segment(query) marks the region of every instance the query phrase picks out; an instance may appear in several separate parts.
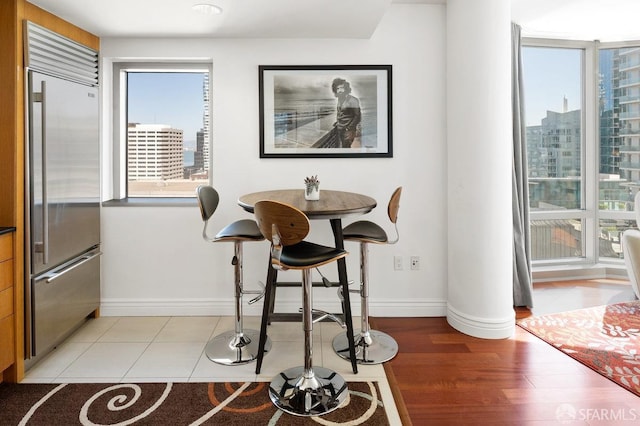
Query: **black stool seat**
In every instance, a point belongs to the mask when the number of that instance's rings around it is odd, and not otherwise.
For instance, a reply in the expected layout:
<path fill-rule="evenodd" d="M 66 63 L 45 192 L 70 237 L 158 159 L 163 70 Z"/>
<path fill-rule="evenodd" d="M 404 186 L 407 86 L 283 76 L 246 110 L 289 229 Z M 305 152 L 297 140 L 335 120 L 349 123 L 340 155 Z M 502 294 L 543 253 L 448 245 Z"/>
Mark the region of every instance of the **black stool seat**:
<path fill-rule="evenodd" d="M 217 233 L 214 238 L 215 241 L 232 240 L 259 241 L 265 240 L 263 235 L 262 235 L 256 222 L 250 219 L 242 219 L 229 224 Z"/>
<path fill-rule="evenodd" d="M 280 257 L 280 263 L 290 269 L 302 269 L 312 267 L 321 266 L 327 263 L 334 261 L 336 257 L 346 254 L 346 251 L 305 241 L 302 241 L 294 245 L 283 247 L 282 253 Z"/>
<path fill-rule="evenodd" d="M 388 241 L 388 237 L 384 229 L 377 224 L 370 221 L 358 221 L 346 226 L 343 230 L 343 236 L 345 240 L 355 240 L 374 243 L 385 243 Z"/>

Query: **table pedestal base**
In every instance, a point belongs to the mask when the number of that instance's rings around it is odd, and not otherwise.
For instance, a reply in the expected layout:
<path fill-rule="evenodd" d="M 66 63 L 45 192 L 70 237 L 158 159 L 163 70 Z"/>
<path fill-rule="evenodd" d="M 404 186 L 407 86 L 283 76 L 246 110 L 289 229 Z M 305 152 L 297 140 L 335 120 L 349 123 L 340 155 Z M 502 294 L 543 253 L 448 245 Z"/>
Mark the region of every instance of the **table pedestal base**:
<path fill-rule="evenodd" d="M 367 337 L 360 332 L 355 335 L 356 361 L 359 364 L 378 364 L 383 363 L 395 357 L 398 351 L 398 344 L 392 337 L 383 332 L 375 330 L 370 330 Z M 333 347 L 336 354 L 345 359 L 350 360 L 349 351 L 349 342 L 346 333 L 337 334 L 333 341 Z"/>
<path fill-rule="evenodd" d="M 337 372 L 321 367 L 314 367 L 309 370 L 305 371 L 304 367 L 293 367 L 282 372 L 272 380 L 269 389 L 269 395 L 273 403 L 280 409 L 290 414 L 300 416 L 316 416 L 328 413 L 338 408 L 348 395 L 348 389 L 345 381 Z"/>
<path fill-rule="evenodd" d="M 257 359 L 258 352 L 259 334 L 258 330 L 244 330 L 242 334 L 234 331 L 228 331 L 216 336 L 208 342 L 205 348 L 205 354 L 210 360 L 219 364 L 228 365 L 242 365 L 253 361 Z M 269 351 L 271 347 L 271 341 L 267 338 L 265 346 L 265 352 Z"/>

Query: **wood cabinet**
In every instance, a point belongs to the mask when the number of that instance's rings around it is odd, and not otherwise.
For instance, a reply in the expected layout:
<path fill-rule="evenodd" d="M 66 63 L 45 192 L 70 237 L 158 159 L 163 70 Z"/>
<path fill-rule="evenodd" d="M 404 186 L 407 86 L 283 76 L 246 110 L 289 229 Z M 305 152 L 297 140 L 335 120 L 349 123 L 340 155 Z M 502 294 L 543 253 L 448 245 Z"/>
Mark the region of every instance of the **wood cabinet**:
<path fill-rule="evenodd" d="M 15 349 L 15 336 L 14 283 L 13 237 L 13 232 L 0 234 L 0 381 L 2 381 L 4 370 L 14 364 L 16 356 Z"/>

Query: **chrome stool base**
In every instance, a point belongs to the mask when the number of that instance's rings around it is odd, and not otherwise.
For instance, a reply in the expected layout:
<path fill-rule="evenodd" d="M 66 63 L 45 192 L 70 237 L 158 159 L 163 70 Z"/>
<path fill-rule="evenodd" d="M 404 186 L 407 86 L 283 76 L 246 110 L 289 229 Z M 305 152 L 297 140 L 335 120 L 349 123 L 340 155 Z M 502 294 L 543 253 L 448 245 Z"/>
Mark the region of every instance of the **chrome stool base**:
<path fill-rule="evenodd" d="M 337 372 L 321 367 L 313 367 L 310 374 L 305 374 L 305 368 L 300 366 L 288 369 L 282 372 L 272 380 L 269 389 L 269 395 L 274 405 L 287 413 L 298 416 L 316 416 L 326 414 L 336 409 L 344 402 L 348 395 L 348 389 L 345 380 Z"/>
<path fill-rule="evenodd" d="M 224 365 L 241 365 L 257 360 L 259 337 L 259 330 L 243 330 L 243 333 L 239 334 L 234 331 L 228 331 L 216 336 L 209 341 L 205 348 L 205 354 L 213 362 Z M 265 353 L 271 349 L 271 342 L 268 337 L 265 346 Z"/>
<path fill-rule="evenodd" d="M 393 358 L 398 352 L 398 344 L 392 337 L 383 332 L 375 330 L 370 330 L 368 339 L 360 332 L 355 335 L 356 361 L 359 364 L 381 364 Z M 337 334 L 333 341 L 333 347 L 336 354 L 345 359 L 350 360 L 349 351 L 349 343 L 346 333 Z"/>

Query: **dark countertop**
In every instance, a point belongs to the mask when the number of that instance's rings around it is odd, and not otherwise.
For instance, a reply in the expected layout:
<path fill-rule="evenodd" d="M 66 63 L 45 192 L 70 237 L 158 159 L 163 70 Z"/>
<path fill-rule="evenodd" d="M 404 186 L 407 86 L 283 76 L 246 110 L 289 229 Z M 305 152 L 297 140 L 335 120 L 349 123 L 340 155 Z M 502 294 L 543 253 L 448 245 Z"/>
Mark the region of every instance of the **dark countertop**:
<path fill-rule="evenodd" d="M 0 235 L 11 232 L 13 232 L 17 229 L 14 227 L 0 227 Z"/>

